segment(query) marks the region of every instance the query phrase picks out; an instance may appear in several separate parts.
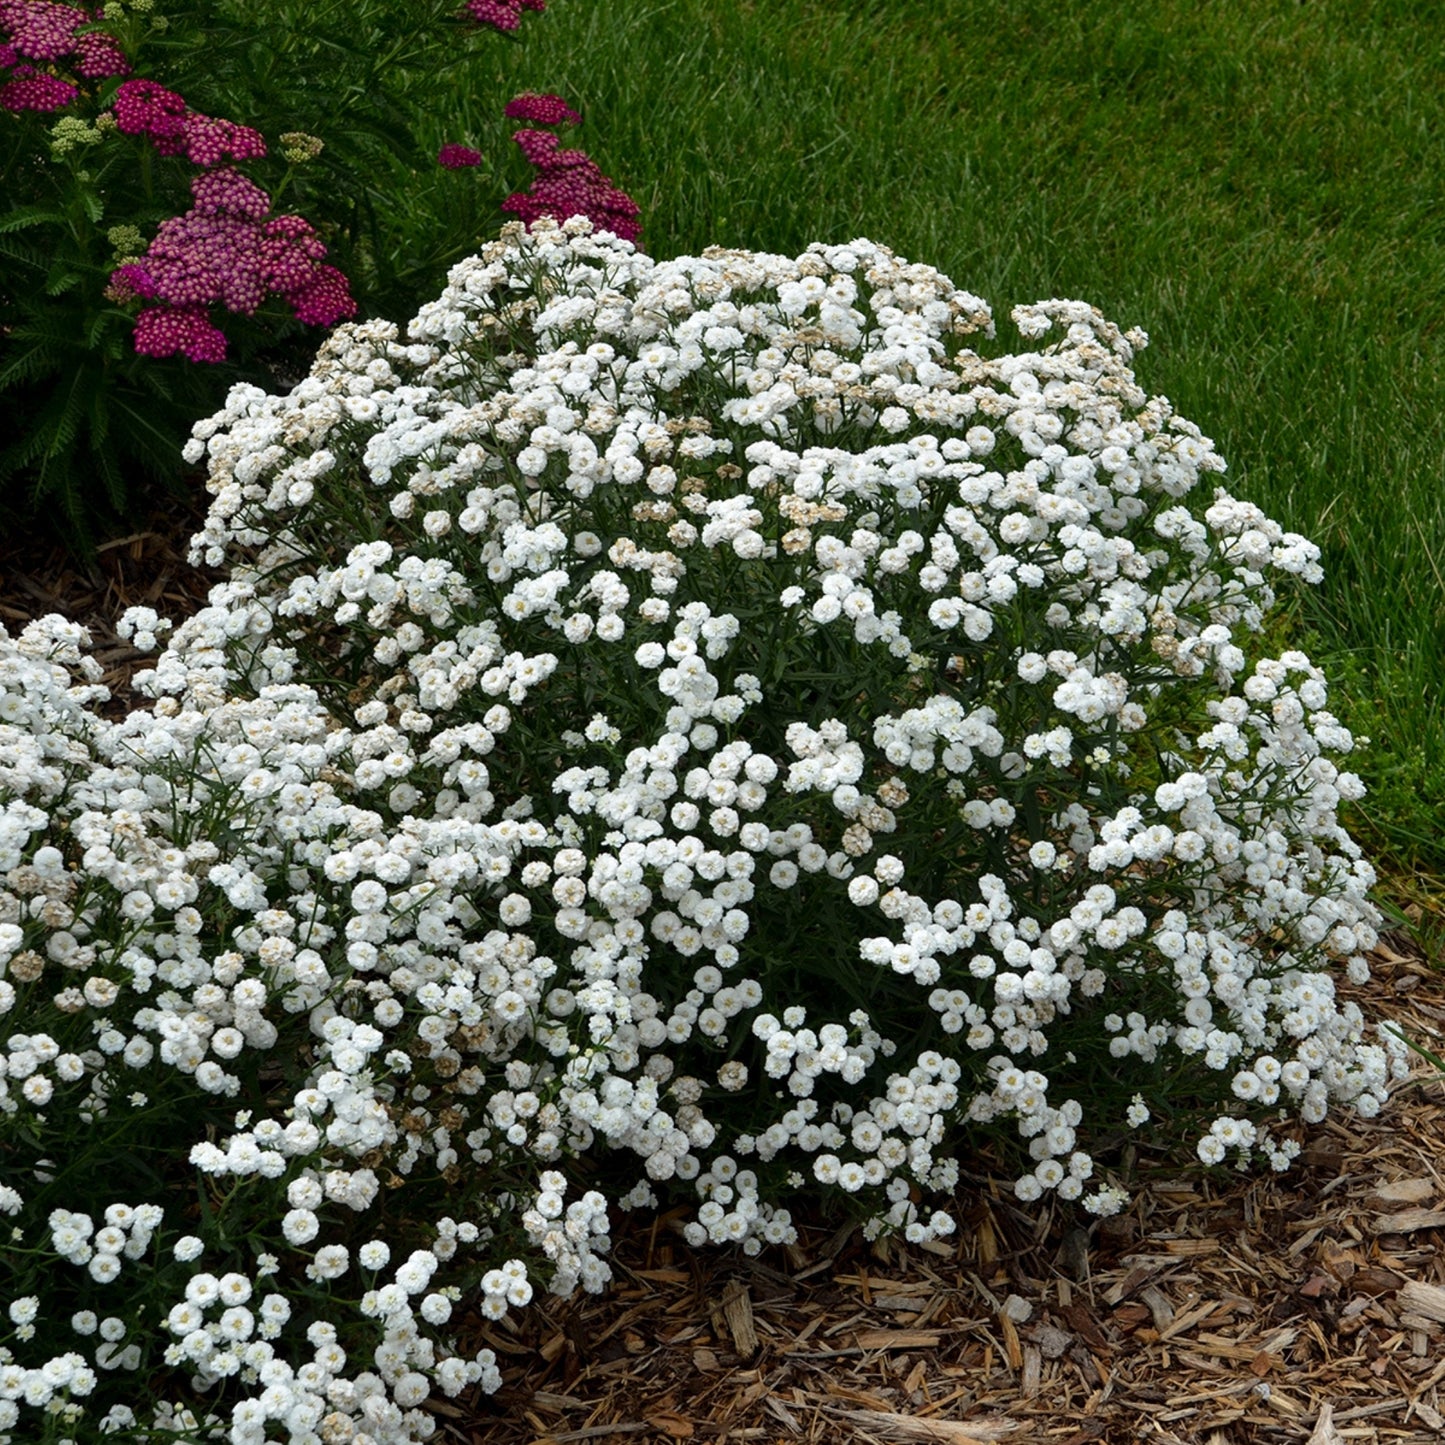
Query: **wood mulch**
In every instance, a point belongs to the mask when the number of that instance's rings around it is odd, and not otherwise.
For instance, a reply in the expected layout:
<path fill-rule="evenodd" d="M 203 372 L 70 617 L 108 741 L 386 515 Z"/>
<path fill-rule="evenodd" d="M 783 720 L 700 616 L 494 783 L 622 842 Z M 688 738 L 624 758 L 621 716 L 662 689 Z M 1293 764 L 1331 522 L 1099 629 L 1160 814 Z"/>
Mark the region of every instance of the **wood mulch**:
<path fill-rule="evenodd" d="M 1301 1162 L 1285 1177 L 1196 1171 L 1144 1179 L 1128 1212 L 1112 1220 L 1023 1211 L 996 1180 L 968 1178 L 955 1201 L 959 1237 L 926 1247 L 864 1242 L 855 1230 L 805 1226 L 799 1245 L 751 1260 L 736 1252 L 691 1250 L 676 1236 L 679 1214 L 620 1221 L 613 1258 L 617 1281 L 607 1295 L 544 1300 L 497 1325 L 469 1324 L 470 1345 L 494 1348 L 504 1372 L 501 1392 L 475 1401 L 434 1401 L 441 1440 L 467 1445 L 735 1443 L 1012 1445 L 1440 1445 L 1445 1432 L 1445 1084 L 1424 1061 L 1377 1120 L 1339 1116 L 1308 1132 Z M 0 619 L 11 631 L 51 610 L 89 624 L 119 712 L 128 707 L 127 678 L 148 661 L 113 634 L 123 607 L 142 603 L 179 618 L 201 605 L 211 580 L 186 566 L 184 509 L 165 508 L 134 535 L 106 544 L 88 568 L 24 537 L 0 540 Z M 1445 981 L 1412 943 L 1392 934 L 1374 957 L 1375 977 L 1362 989 L 1342 988 L 1373 1019 L 1392 1019 L 1411 1037 L 1445 1054 Z"/>
<path fill-rule="evenodd" d="M 111 716 L 122 715 L 138 702 L 129 691 L 129 679 L 135 672 L 154 665 L 154 655 L 142 653 L 115 634 L 115 623 L 129 606 L 147 606 L 178 621 L 204 606 L 210 588 L 221 575 L 187 563 L 188 538 L 203 525 L 206 510 L 203 494 L 192 502 L 178 496 L 157 504 L 135 531 L 100 542 L 93 560 L 77 560 L 55 539 L 16 528 L 0 531 L 0 623 L 14 636 L 30 621 L 54 612 L 85 625 L 91 632 L 92 653 L 105 670 L 103 681 L 112 690 L 112 700 L 102 711 Z"/>
<path fill-rule="evenodd" d="M 692 1250 L 673 1234 L 674 1217 L 623 1225 L 613 1256 L 617 1283 L 607 1296 L 542 1301 L 516 1318 L 475 1332 L 505 1366 L 502 1392 L 467 1409 L 438 1405 L 442 1438 L 471 1445 L 550 1445 L 565 1442 L 850 1442 L 1159 1445 L 1439 1445 L 1445 1435 L 1445 1083 L 1424 1063 L 1379 1119 L 1335 1118 L 1308 1132 L 1302 1159 L 1286 1177 L 1198 1171 L 1144 1182 L 1128 1212 L 1108 1221 L 1024 1212 L 994 1180 L 970 1179 L 955 1201 L 960 1237 L 924 1249 L 813 1228 L 797 1247 L 760 1256 Z M 1371 1018 L 1387 1017 L 1438 1053 L 1445 1028 L 1445 988 L 1423 957 L 1385 945 L 1375 959 L 1376 978 L 1352 994 Z"/>

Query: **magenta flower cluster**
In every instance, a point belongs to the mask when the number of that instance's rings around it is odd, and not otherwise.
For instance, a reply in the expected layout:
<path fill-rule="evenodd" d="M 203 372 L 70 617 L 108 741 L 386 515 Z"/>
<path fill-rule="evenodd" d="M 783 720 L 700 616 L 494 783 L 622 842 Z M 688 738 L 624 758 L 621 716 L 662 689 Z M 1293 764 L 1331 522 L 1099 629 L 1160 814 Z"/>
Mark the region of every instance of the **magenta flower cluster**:
<path fill-rule="evenodd" d="M 258 130 L 191 109 L 182 96 L 148 79 L 125 80 L 114 93 L 113 114 L 119 133 L 147 138 L 159 154 L 182 157 L 205 172 L 192 180 L 193 207 L 163 223 L 144 257 L 114 271 L 108 293 L 113 299 L 154 301 L 137 316 L 134 338 L 136 352 L 157 358 L 179 354 L 193 361 L 218 362 L 226 356 L 227 338 L 210 320 L 207 307 L 218 301 L 232 312 L 251 315 L 268 295 L 280 295 L 302 322 L 326 327 L 357 312 L 344 275 L 322 262 L 327 250 L 310 225 L 297 215 L 272 216 L 270 195 L 225 163 L 265 158 L 268 148 Z M 100 30 L 76 34 L 105 15 L 49 0 L 0 0 L 0 110 L 47 112 L 67 108 L 80 95 L 80 85 L 52 71 L 63 66 L 82 80 L 129 74 L 131 67 L 114 37 Z"/>
<path fill-rule="evenodd" d="M 181 96 L 150 80 L 125 81 L 115 93 L 114 112 L 117 128 L 122 134 L 147 136 L 161 155 L 183 155 L 194 164 L 211 168 L 226 159 L 237 161 L 262 158 L 267 154 L 266 142 L 258 131 L 225 119 L 214 118 L 191 110 Z"/>
<path fill-rule="evenodd" d="M 217 301 L 236 314 L 252 315 L 269 294 L 283 297 L 301 322 L 327 327 L 357 312 L 345 278 L 335 267 L 322 264 L 327 249 L 308 222 L 296 215 L 270 216 L 271 200 L 266 191 L 231 167 L 198 174 L 190 184 L 195 203 L 187 213 L 164 221 L 144 258 L 120 267 L 111 276 L 112 293 L 119 299 L 135 297 L 164 304 L 143 309 L 136 321 L 135 346 L 138 353 L 155 357 L 181 354 L 193 361 L 222 361 L 227 339 L 209 320 L 207 308 Z"/>
<path fill-rule="evenodd" d="M 519 28 L 522 11 L 541 12 L 545 10 L 545 0 L 466 0 L 464 10 L 476 23 L 489 26 L 503 32 L 514 32 Z"/>
<path fill-rule="evenodd" d="M 114 39 L 103 32 L 76 34 L 78 29 L 102 18 L 102 11 L 91 12 L 49 0 L 0 0 L 0 109 L 16 112 L 28 111 L 49 112 L 69 106 L 80 90 L 74 82 L 34 66 L 32 60 L 52 65 L 63 61 L 79 78 L 94 79 L 130 73 L 130 64 Z"/>
<path fill-rule="evenodd" d="M 24 111 L 47 112 L 60 109 L 69 104 L 76 94 L 76 87 L 70 83 L 26 65 L 15 65 L 10 72 L 12 78 L 0 85 L 0 108 L 16 112 Z M 4 64 L 7 47 L 0 47 L 0 64 Z"/>
<path fill-rule="evenodd" d="M 344 275 L 322 262 L 327 250 L 307 221 L 295 215 L 272 216 L 269 193 L 225 162 L 261 159 L 268 153 L 263 136 L 252 128 L 192 110 L 182 96 L 148 79 L 122 82 L 115 94 L 113 112 L 118 132 L 147 138 L 159 154 L 183 157 L 205 170 L 191 180 L 192 209 L 162 223 L 145 256 L 112 272 L 109 294 L 118 301 L 138 299 L 158 303 L 142 310 L 136 320 L 134 343 L 137 353 L 159 358 L 179 354 L 194 362 L 219 362 L 226 356 L 226 336 L 210 319 L 208 306 L 218 302 L 235 314 L 253 315 L 269 294 L 283 297 L 301 322 L 328 326 L 357 312 Z"/>
<path fill-rule="evenodd" d="M 537 173 L 529 190 L 507 196 L 501 208 L 528 224 L 544 216 L 560 221 L 576 215 L 588 217 L 597 229 L 609 231 L 624 240 L 635 241 L 640 237 L 639 206 L 610 180 L 584 151 L 561 148 L 560 138 L 554 133 L 529 129 L 516 132 L 514 139 Z"/>
<path fill-rule="evenodd" d="M 579 124 L 582 117 L 560 97 L 552 94 L 527 92 L 513 98 L 504 108 L 504 117 L 545 125 Z"/>
<path fill-rule="evenodd" d="M 597 229 L 610 231 L 622 239 L 635 242 L 640 237 L 639 206 L 607 177 L 584 151 L 561 148 L 560 137 L 549 131 L 526 129 L 514 133 L 514 140 L 537 172 L 529 191 L 509 194 L 501 208 L 529 225 L 542 216 L 561 221 L 573 216 L 587 216 Z M 513 98 L 504 108 L 505 117 L 541 125 L 574 125 L 582 119 L 559 95 L 528 92 Z M 448 143 L 437 156 L 440 164 L 452 170 L 477 164 L 481 154 L 457 143 Z"/>
<path fill-rule="evenodd" d="M 181 95 L 148 78 L 125 79 L 115 90 L 111 113 L 118 133 L 147 139 L 159 155 L 182 158 L 203 171 L 191 180 L 192 207 L 162 223 L 144 255 L 115 269 L 106 294 L 115 302 L 144 302 L 135 322 L 134 347 L 142 355 L 218 363 L 226 356 L 227 338 L 211 319 L 209 307 L 218 304 L 235 314 L 252 315 L 270 295 L 282 298 L 302 323 L 327 327 L 358 312 L 345 275 L 325 262 L 326 247 L 310 224 L 297 215 L 273 215 L 270 195 L 234 167 L 268 155 L 265 138 L 253 128 L 193 110 Z M 132 68 L 114 36 L 93 27 L 105 13 L 49 0 L 0 0 L 0 110 L 46 112 L 64 109 L 83 95 L 85 81 L 129 74 Z M 555 133 L 528 128 L 514 138 L 537 172 L 530 189 L 508 196 L 502 208 L 528 224 L 544 215 L 560 220 L 579 215 L 631 242 L 639 237 L 638 208 L 583 151 L 563 149 Z M 582 117 L 558 96 L 528 92 L 509 101 L 505 115 L 534 127 L 576 125 Z M 546 0 L 464 0 L 465 14 L 478 24 L 513 33 L 525 11 L 544 12 Z M 450 170 L 477 167 L 483 154 L 455 141 L 441 146 L 437 162 Z"/>
<path fill-rule="evenodd" d="M 442 146 L 438 154 L 438 163 L 444 168 L 452 170 L 476 167 L 481 164 L 482 156 L 479 151 L 457 143 L 449 143 Z"/>

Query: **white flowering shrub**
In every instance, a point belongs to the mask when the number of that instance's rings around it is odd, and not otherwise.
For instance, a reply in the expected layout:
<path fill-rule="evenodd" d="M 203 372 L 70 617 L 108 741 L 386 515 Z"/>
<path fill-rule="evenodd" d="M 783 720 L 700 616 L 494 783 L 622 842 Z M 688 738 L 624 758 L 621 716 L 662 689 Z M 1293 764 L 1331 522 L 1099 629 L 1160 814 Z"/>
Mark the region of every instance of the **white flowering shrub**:
<path fill-rule="evenodd" d="M 492 243 L 409 326 L 343 326 L 287 397 L 239 387 L 191 443 L 215 497 L 196 557 L 230 570 L 205 611 L 175 629 L 142 684 L 154 703 L 117 724 L 100 720 L 78 630 L 52 618 L 0 643 L 0 1005 L 11 1023 L 0 1076 L 13 1299 L 0 1379 L 0 1438 L 88 1434 L 391 1445 L 431 1434 L 423 1400 L 500 1380 L 473 1330 L 547 1289 L 605 1286 L 610 1212 L 688 1200 L 688 1242 L 787 1242 L 800 1190 L 848 1203 L 877 1231 L 928 1241 L 953 1231 L 948 1197 L 979 1131 L 1015 1141 L 1021 1201 L 1052 1194 L 1106 1214 L 1124 1202 L 1099 1143 L 1143 1127 L 1210 1162 L 1289 1164 L 1304 1122 L 1342 1105 L 1372 1115 L 1404 1060 L 1334 989 L 1376 940 L 1370 869 L 1336 815 L 1361 790 L 1318 668 L 1263 641 L 1278 576 L 1318 580 L 1317 549 L 1215 486 L 1223 465 L 1199 430 L 1137 386 L 1130 364 L 1142 340 L 1075 302 L 1015 310 L 1025 350 L 999 347 L 986 304 L 864 240 L 788 258 L 724 251 L 659 263 L 577 221 Z M 125 620 L 142 646 L 161 646 L 162 620 L 140 609 Z"/>

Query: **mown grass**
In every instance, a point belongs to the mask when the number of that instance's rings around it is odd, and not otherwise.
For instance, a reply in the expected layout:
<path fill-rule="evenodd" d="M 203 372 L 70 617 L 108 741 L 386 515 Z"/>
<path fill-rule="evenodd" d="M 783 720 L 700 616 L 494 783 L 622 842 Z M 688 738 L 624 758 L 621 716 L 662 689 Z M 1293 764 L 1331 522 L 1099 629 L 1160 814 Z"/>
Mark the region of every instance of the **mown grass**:
<path fill-rule="evenodd" d="M 1396 899 L 1414 901 L 1445 936 L 1445 696 L 1445 489 L 1442 485 L 1445 192 L 1445 33 L 1436 4 L 1388 0 L 1096 0 L 1087 6 L 1025 0 L 556 0 L 545 16 L 526 16 L 520 45 L 485 47 L 474 69 L 436 78 L 437 142 L 485 132 L 473 98 L 533 88 L 564 93 L 587 117 L 578 139 L 644 207 L 646 248 L 664 256 L 724 243 L 793 254 L 811 241 L 867 235 L 941 269 L 1006 313 L 1013 304 L 1049 296 L 1083 297 L 1153 336 L 1140 375 L 1213 436 L 1230 463 L 1229 485 L 1323 546 L 1327 581 L 1294 601 L 1297 635 L 1337 681 L 1338 713 L 1374 742 L 1360 762 L 1372 793 L 1351 821 L 1392 874 Z M 471 176 L 506 189 L 521 173 L 501 163 Z"/>

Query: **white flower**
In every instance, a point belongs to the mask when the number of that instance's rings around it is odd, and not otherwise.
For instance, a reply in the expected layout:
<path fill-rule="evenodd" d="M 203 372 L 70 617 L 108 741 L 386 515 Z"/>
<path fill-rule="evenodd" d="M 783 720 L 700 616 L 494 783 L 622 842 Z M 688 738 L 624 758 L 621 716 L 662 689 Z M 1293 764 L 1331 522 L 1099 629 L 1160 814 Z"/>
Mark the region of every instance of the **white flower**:
<path fill-rule="evenodd" d="M 1197 1153 L 1200 1160 L 1206 1164 L 1215 1164 L 1221 1162 L 1225 1155 L 1225 1147 L 1222 1141 L 1212 1135 L 1206 1135 L 1197 1142 Z"/>
<path fill-rule="evenodd" d="M 281 1222 L 283 1232 L 288 1242 L 294 1246 L 304 1245 L 315 1238 L 319 1230 L 319 1222 L 314 1212 L 308 1209 L 293 1208 L 284 1215 Z"/>
<path fill-rule="evenodd" d="M 873 877 L 860 873 L 849 880 L 847 891 L 850 901 L 860 907 L 865 907 L 877 902 L 879 895 L 878 883 Z"/>
<path fill-rule="evenodd" d="M 219 1297 L 219 1283 L 214 1275 L 204 1272 L 194 1275 L 187 1283 L 185 1293 L 188 1301 L 199 1308 L 203 1308 Z"/>
<path fill-rule="evenodd" d="M 254 1328 L 254 1318 L 251 1311 L 241 1306 L 232 1306 L 223 1311 L 217 1323 L 220 1334 L 226 1339 L 240 1343 L 251 1338 Z"/>

